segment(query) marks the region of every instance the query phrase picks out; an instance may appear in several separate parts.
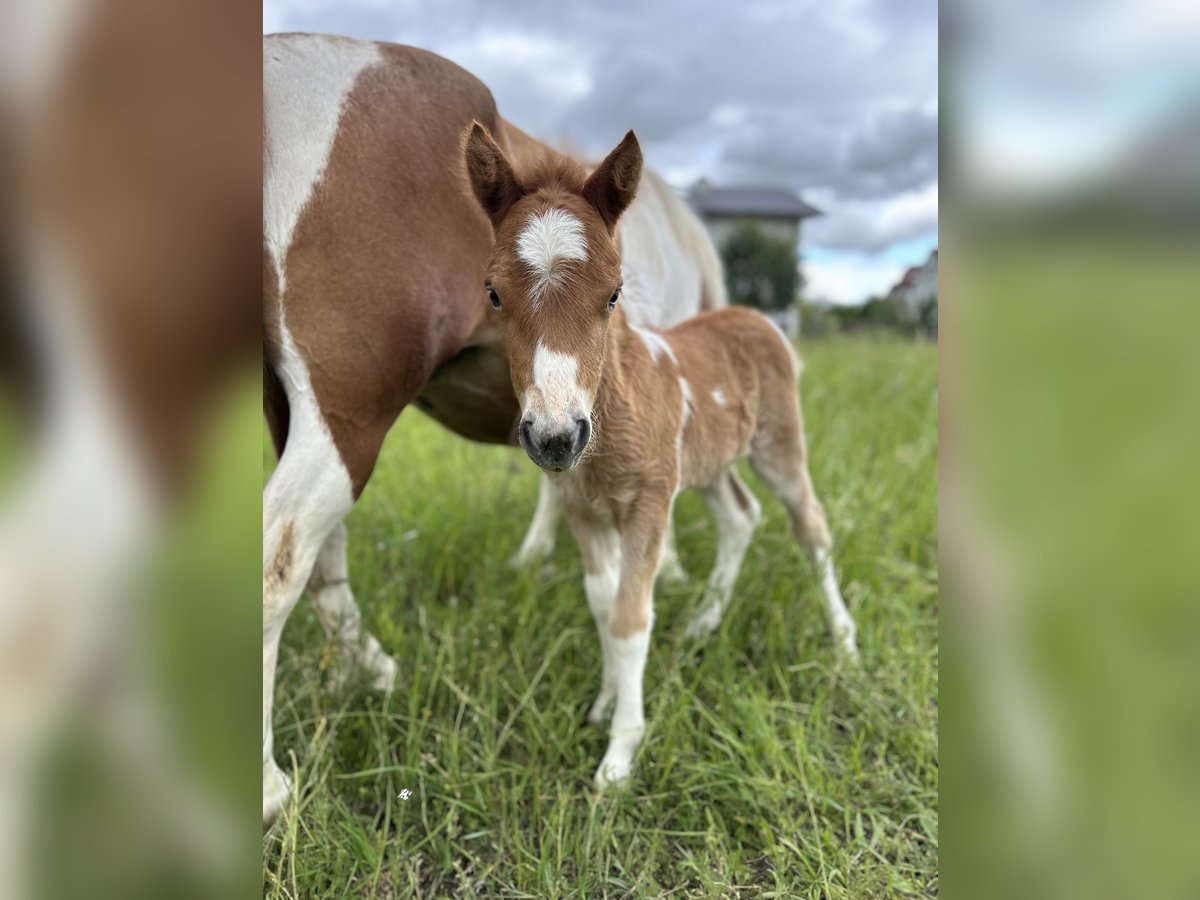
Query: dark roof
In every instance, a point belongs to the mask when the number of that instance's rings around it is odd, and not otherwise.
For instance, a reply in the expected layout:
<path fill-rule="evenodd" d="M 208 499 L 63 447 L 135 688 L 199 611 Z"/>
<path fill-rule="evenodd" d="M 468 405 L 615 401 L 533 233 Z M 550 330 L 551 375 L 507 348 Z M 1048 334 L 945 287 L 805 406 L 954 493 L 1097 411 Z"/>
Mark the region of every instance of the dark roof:
<path fill-rule="evenodd" d="M 702 180 L 692 186 L 688 193 L 688 200 L 695 211 L 702 215 L 757 216 L 801 219 L 821 215 L 821 211 L 803 201 L 792 191 L 786 188 L 714 187 Z"/>

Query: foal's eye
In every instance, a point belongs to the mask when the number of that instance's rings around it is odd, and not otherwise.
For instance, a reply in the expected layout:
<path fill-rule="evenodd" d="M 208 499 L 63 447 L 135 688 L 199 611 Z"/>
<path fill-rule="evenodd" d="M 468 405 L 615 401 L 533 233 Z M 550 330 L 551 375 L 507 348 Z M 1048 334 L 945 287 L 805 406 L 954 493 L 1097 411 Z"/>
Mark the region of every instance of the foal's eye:
<path fill-rule="evenodd" d="M 501 302 L 499 297 L 491 285 L 487 285 L 486 289 L 493 307 L 498 310 L 501 308 Z"/>
<path fill-rule="evenodd" d="M 609 299 L 608 303 L 608 307 L 609 311 L 614 310 L 617 303 L 618 298 L 622 289 L 618 288 L 612 295 Z"/>

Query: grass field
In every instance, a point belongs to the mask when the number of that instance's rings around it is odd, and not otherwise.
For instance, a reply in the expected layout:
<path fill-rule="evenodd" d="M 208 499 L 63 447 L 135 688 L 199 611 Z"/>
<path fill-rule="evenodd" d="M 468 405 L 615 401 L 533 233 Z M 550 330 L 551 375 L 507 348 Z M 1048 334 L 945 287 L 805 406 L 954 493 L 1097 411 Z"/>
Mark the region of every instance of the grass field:
<path fill-rule="evenodd" d="M 735 896 L 836 897 L 929 896 L 938 890 L 937 350 L 931 345 L 857 337 L 801 346 L 806 365 L 803 388 L 813 479 L 829 515 L 844 594 L 858 624 L 862 669 L 837 662 L 813 573 L 791 536 L 783 508 L 745 471 L 765 510 L 723 626 L 700 646 L 682 641 L 683 625 L 700 598 L 714 552 L 714 531 L 698 496 L 682 496 L 675 516 L 680 551 L 691 582 L 661 588 L 646 680 L 647 731 L 629 791 L 596 795 L 590 779 L 606 745 L 605 731 L 583 721 L 599 683 L 599 644 L 582 589 L 582 565 L 565 525 L 547 571 L 516 573 L 508 565 L 534 510 L 535 466 L 515 451 L 470 445 L 414 412 L 406 413 L 390 436 L 368 490 L 349 519 L 351 579 L 368 625 L 402 667 L 392 696 L 328 687 L 334 656 L 309 605 L 302 601 L 285 631 L 275 704 L 276 758 L 294 773 L 298 790 L 291 814 L 264 839 L 264 893 L 270 897 L 513 896 Z"/>

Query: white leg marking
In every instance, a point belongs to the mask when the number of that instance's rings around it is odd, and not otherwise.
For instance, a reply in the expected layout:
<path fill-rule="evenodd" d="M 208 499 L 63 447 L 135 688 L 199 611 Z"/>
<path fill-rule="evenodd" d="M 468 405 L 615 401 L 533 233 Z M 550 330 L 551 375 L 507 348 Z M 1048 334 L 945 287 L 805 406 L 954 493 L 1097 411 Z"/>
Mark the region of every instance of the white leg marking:
<path fill-rule="evenodd" d="M 688 639 L 708 636 L 718 627 L 728 606 L 747 549 L 761 516 L 761 506 L 734 470 L 730 469 L 716 479 L 703 493 L 716 523 L 718 540 L 717 557 L 700 610 L 687 626 L 685 634 Z M 749 501 L 749 509 L 743 509 L 739 497 Z"/>
<path fill-rule="evenodd" d="M 27 896 L 36 881 L 27 825 L 39 811 L 41 775 L 47 747 L 78 702 L 95 703 L 95 673 L 105 673 L 101 698 L 128 690 L 119 673 L 106 671 L 113 661 L 145 653 L 147 635 L 131 625 L 143 609 L 134 599 L 146 553 L 162 520 L 162 505 L 139 445 L 133 435 L 88 316 L 88 281 L 78 278 L 55 233 L 36 227 L 12 232 L 32 254 L 27 269 L 13 269 L 29 277 L 30 297 L 15 293 L 5 300 L 24 303 L 46 376 L 43 417 L 29 463 L 9 487 L 0 510 L 0 643 L 4 662 L 0 683 L 0 897 Z"/>
<path fill-rule="evenodd" d="M 617 692 L 617 662 L 614 657 L 613 644 L 610 629 L 612 615 L 616 602 L 621 570 L 621 557 L 619 535 L 614 531 L 600 531 L 590 538 L 592 557 L 599 569 L 598 573 L 585 575 L 585 589 L 589 605 L 593 615 L 601 644 L 603 664 L 600 690 L 587 716 L 589 722 L 596 724 L 603 720 Z"/>
<path fill-rule="evenodd" d="M 349 41 L 318 35 L 299 34 L 266 37 L 263 42 L 264 165 L 263 200 L 264 239 L 278 276 L 281 297 L 286 286 L 285 263 L 297 222 L 324 170 L 334 143 L 346 99 L 361 73 L 383 59 L 375 43 Z"/>
<path fill-rule="evenodd" d="M 554 550 L 557 526 L 562 510 L 562 499 L 559 491 L 548 477 L 544 475 L 540 478 L 538 501 L 529 529 L 513 562 L 514 567 L 527 567 L 548 558 Z"/>
<path fill-rule="evenodd" d="M 832 556 L 829 550 L 818 550 L 814 555 L 814 561 L 818 569 L 826 601 L 833 634 L 843 650 L 850 658 L 857 659 L 858 655 L 856 640 L 856 626 L 841 596 Z"/>
<path fill-rule="evenodd" d="M 286 803 L 289 780 L 273 761 L 272 704 L 279 641 L 283 628 L 306 583 L 320 549 L 332 529 L 354 505 L 351 481 L 317 405 L 307 370 L 285 327 L 281 326 L 281 357 L 278 373 L 288 395 L 290 414 L 288 441 L 282 457 L 264 492 L 263 509 L 263 802 L 264 826 L 274 820 Z"/>
<path fill-rule="evenodd" d="M 339 522 L 326 539 L 319 552 L 309 586 L 313 594 L 313 603 L 328 637 L 338 643 L 343 664 L 337 676 L 340 682 L 357 672 L 366 673 L 374 690 L 391 691 L 398 669 L 396 662 L 383 651 L 378 640 L 362 629 L 362 616 L 348 581 L 346 550 L 347 537 L 345 525 Z"/>
<path fill-rule="evenodd" d="M 605 754 L 595 774 L 594 781 L 598 788 L 625 782 L 630 774 L 633 757 L 644 736 L 645 727 L 643 697 L 643 682 L 653 622 L 645 631 L 623 638 L 610 638 L 610 646 L 616 674 L 617 701 L 610 732 L 610 741 Z"/>

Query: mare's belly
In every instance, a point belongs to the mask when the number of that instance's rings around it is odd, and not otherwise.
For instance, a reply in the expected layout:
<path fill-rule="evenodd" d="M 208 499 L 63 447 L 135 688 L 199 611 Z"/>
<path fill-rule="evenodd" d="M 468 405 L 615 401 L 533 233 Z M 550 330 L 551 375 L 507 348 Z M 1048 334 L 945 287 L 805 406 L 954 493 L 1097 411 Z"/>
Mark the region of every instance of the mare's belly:
<path fill-rule="evenodd" d="M 496 444 L 516 444 L 516 426 L 520 413 L 519 403 L 513 392 L 508 362 L 499 345 L 469 345 L 435 372 L 413 402 L 417 408 L 450 430 L 470 440 Z"/>

